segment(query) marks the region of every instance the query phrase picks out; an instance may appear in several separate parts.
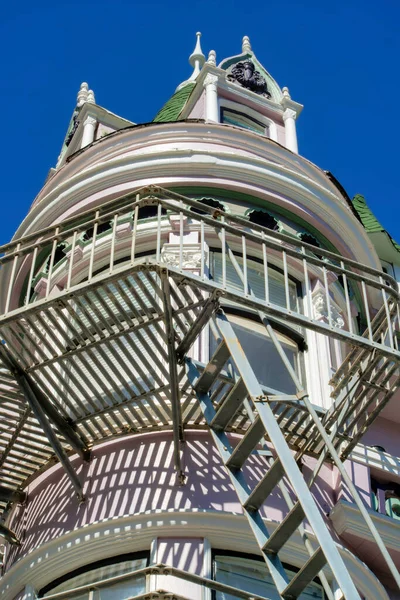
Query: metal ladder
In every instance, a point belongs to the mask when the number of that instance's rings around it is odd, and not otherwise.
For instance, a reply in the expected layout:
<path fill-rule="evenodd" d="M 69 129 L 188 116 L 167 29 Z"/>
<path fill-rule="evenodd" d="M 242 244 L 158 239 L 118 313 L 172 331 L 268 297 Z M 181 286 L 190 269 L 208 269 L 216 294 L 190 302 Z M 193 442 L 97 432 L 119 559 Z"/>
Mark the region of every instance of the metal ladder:
<path fill-rule="evenodd" d="M 299 401 L 304 403 L 317 435 L 324 441 L 326 449 L 318 459 L 310 479 L 306 482 L 299 467 L 299 461 L 305 452 L 301 449 L 295 456 L 286 438 L 290 435 L 283 423 L 282 414 L 271 408 L 276 402 L 266 396 L 224 312 L 220 309 L 216 314 L 215 323 L 221 338 L 219 345 L 202 373 L 192 359 L 186 359 L 187 374 L 213 438 L 276 587 L 281 599 L 290 600 L 297 598 L 311 581 L 319 574 L 328 599 L 333 599 L 331 588 L 322 568 L 328 564 L 345 600 L 359 600 L 360 596 L 327 527 L 310 490 L 323 463 L 329 453 L 354 497 L 395 579 L 399 583 L 398 572 L 343 466 L 335 450 L 335 430 L 329 435 L 323 427 L 305 392 L 298 394 Z M 297 529 L 310 558 L 290 581 L 278 556 Z M 271 534 L 258 510 L 277 487 L 289 507 L 288 514 Z M 252 489 L 248 484 L 243 469 L 253 450 L 260 444 L 265 444 L 266 439 L 271 452 L 266 461 L 267 472 Z M 233 383 L 218 399 L 217 404 L 212 399 L 212 389 L 225 368 L 232 361 L 237 374 Z M 227 434 L 231 422 L 237 417 L 238 413 L 246 415 L 251 424 L 238 444 L 233 448 Z M 314 534 L 317 543 L 313 547 L 302 522 L 307 521 Z M 292 501 L 292 493 L 297 497 Z"/>
<path fill-rule="evenodd" d="M 260 549 L 281 598 L 287 600 L 297 599 L 307 585 L 319 574 L 327 562 L 346 600 L 359 600 L 359 595 L 319 510 L 274 414 L 225 314 L 220 310 L 216 316 L 216 324 L 223 339 L 201 375 L 192 360 L 187 359 L 187 375 L 196 393 L 204 416 Z M 280 552 L 305 519 L 312 528 L 318 545 L 314 548 L 308 543 L 306 547 L 310 558 L 290 581 L 279 557 Z M 258 511 L 277 486 L 292 490 L 297 498 L 285 518 L 271 535 Z M 248 484 L 242 469 L 254 449 L 266 437 L 273 449 L 266 474 L 252 490 Z M 233 361 L 239 375 L 234 385 L 220 400 L 215 409 L 209 393 L 229 358 Z M 243 438 L 236 447 L 232 447 L 226 432 L 229 424 L 242 406 L 252 422 Z M 331 592 L 326 589 L 328 598 L 332 598 Z M 290 480 L 290 489 L 285 479 Z"/>

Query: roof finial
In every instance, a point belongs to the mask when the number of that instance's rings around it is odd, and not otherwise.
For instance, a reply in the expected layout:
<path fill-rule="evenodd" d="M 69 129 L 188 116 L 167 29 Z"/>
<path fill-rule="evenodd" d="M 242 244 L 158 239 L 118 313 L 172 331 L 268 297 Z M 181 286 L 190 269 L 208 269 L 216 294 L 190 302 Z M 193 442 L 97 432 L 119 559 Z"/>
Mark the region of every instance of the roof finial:
<path fill-rule="evenodd" d="M 95 104 L 95 98 L 93 90 L 88 90 L 87 97 L 87 98 L 86 102 Z"/>
<path fill-rule="evenodd" d="M 82 82 L 77 97 L 77 106 L 80 107 L 87 101 L 88 91 L 88 85 L 86 82 Z"/>
<path fill-rule="evenodd" d="M 190 55 L 189 60 L 190 63 L 194 69 L 193 73 L 189 79 L 191 81 L 195 80 L 205 62 L 205 57 L 202 51 L 200 42 L 201 32 L 196 33 L 197 38 L 196 45 L 194 50 L 192 54 Z"/>
<path fill-rule="evenodd" d="M 249 37 L 248 36 L 244 36 L 242 42 L 242 53 L 248 53 L 252 52 L 252 50 Z"/>
<path fill-rule="evenodd" d="M 291 98 L 288 87 L 283 87 L 282 90 L 283 96 L 289 99 L 291 99 Z"/>
<path fill-rule="evenodd" d="M 215 66 L 216 66 L 216 53 L 214 50 L 210 50 L 210 51 L 208 55 L 207 64 L 209 64 Z"/>

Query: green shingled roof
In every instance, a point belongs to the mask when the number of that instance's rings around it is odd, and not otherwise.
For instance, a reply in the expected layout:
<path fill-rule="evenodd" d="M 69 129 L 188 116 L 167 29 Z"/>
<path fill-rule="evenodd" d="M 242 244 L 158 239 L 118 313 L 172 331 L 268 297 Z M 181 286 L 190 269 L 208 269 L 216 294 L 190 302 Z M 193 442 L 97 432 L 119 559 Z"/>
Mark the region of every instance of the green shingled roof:
<path fill-rule="evenodd" d="M 160 110 L 157 114 L 153 120 L 153 122 L 169 122 L 177 120 L 189 97 L 192 91 L 195 86 L 195 82 L 189 83 L 173 94 L 173 95 Z"/>
<path fill-rule="evenodd" d="M 360 218 L 363 225 L 367 233 L 377 233 L 381 232 L 386 233 L 396 250 L 400 253 L 400 245 L 396 243 L 387 231 L 383 227 L 377 219 L 371 210 L 368 206 L 364 197 L 360 194 L 356 194 L 353 199 L 352 202 L 355 209 Z"/>

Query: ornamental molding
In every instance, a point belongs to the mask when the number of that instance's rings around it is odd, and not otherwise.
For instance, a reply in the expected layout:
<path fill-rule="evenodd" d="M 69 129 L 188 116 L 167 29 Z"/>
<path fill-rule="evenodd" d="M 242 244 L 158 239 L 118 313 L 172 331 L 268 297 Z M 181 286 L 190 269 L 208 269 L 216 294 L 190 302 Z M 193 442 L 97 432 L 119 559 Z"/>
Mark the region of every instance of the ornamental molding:
<path fill-rule="evenodd" d="M 318 281 L 311 295 L 313 307 L 314 319 L 318 321 L 323 321 L 329 324 L 329 316 L 327 296 L 325 288 L 320 281 Z M 331 295 L 329 295 L 329 303 L 332 325 L 338 328 L 343 328 L 345 324 L 341 309 L 338 304 L 334 301 Z"/>
<path fill-rule="evenodd" d="M 97 121 L 95 118 L 90 115 L 89 115 L 85 118 L 84 122 L 84 126 L 89 125 L 96 125 Z"/>
<path fill-rule="evenodd" d="M 204 537 L 212 547 L 221 548 L 221 539 L 225 550 L 237 550 L 239 546 L 244 553 L 254 554 L 256 548 L 253 535 L 244 516 L 221 511 L 209 510 L 182 510 L 160 511 L 154 510 L 108 519 L 78 528 L 41 545 L 30 553 L 20 558 L 7 572 L 1 580 L 0 600 L 12 600 L 24 589 L 24 585 L 29 584 L 37 591 L 59 577 L 83 565 L 120 554 L 132 552 L 132 546 L 138 551 L 150 549 L 154 537 L 176 537 L 178 533 L 180 538 Z M 341 545 L 337 544 L 338 549 L 357 587 L 364 596 L 378 600 L 389 600 L 387 593 L 376 577 L 361 560 Z M 300 568 L 309 557 L 299 535 L 296 531 L 282 551 L 282 560 Z M 272 534 L 279 523 L 264 520 Z M 326 573 L 329 580 L 332 576 L 327 568 Z M 309 539 L 314 540 L 314 535 L 308 532 Z"/>
<path fill-rule="evenodd" d="M 287 119 L 291 119 L 295 120 L 297 116 L 297 114 L 295 110 L 288 108 L 284 110 L 282 117 L 285 122 Z"/>
<path fill-rule="evenodd" d="M 271 100 L 271 95 L 268 89 L 266 80 L 256 68 L 255 63 L 251 60 L 245 60 L 237 63 L 232 67 L 231 72 L 226 76 L 227 80 L 236 84 L 257 94 L 265 97 Z"/>
<path fill-rule="evenodd" d="M 181 252 L 181 248 L 179 244 L 165 243 L 161 251 L 161 261 L 172 267 L 192 270 L 196 270 L 201 268 L 202 253 L 200 244 L 192 244 L 184 245 L 182 253 Z M 204 261 L 204 265 L 206 265 L 208 260 L 208 253 L 206 249 L 203 250 Z"/>
<path fill-rule="evenodd" d="M 353 535 L 365 541 L 373 542 L 374 540 L 370 531 L 365 521 L 356 505 L 346 500 L 341 499 L 334 506 L 330 514 L 330 519 L 332 522 L 335 530 L 340 536 Z M 385 546 L 400 553 L 400 522 L 395 519 L 372 510 L 368 509 L 370 516 L 382 539 Z"/>
<path fill-rule="evenodd" d="M 205 78 L 203 82 L 203 86 L 206 87 L 210 85 L 216 85 L 218 81 L 218 76 L 210 73 L 208 73 Z"/>

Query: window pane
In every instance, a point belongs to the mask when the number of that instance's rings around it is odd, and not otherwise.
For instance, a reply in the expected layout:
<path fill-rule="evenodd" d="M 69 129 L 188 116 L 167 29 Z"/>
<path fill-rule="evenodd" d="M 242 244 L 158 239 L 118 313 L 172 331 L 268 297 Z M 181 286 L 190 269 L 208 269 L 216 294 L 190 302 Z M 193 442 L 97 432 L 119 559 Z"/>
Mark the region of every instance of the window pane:
<path fill-rule="evenodd" d="M 268 270 L 268 277 L 269 301 L 273 304 L 286 307 L 286 299 L 284 281 L 283 275 L 270 267 Z M 265 300 L 265 286 L 263 265 L 247 259 L 247 273 L 248 283 L 255 296 L 261 300 Z M 226 276 L 227 288 L 237 292 L 243 293 L 243 284 L 238 275 L 230 259 L 226 256 Z M 211 272 L 213 280 L 218 283 L 222 283 L 222 257 L 221 253 L 213 252 L 212 257 Z M 289 286 L 290 308 L 297 311 L 297 290 L 296 285 L 293 281 L 289 281 Z M 237 257 L 238 264 L 242 267 L 242 259 Z"/>
<path fill-rule="evenodd" d="M 268 598 L 270 600 L 280 600 L 279 594 L 276 590 L 265 564 L 259 561 L 242 558 L 217 556 L 215 559 L 215 578 L 218 582 L 226 584 L 254 594 Z M 323 599 L 323 592 L 319 584 L 311 583 L 299 597 L 299 600 L 310 600 Z M 235 600 L 235 596 L 217 592 L 216 595 L 216 600 Z M 293 577 L 295 573 L 286 570 L 289 578 Z"/>
<path fill-rule="evenodd" d="M 296 388 L 285 367 L 281 358 L 263 326 L 249 319 L 230 316 L 230 321 L 242 347 L 261 385 L 269 387 L 277 391 L 289 394 L 296 394 Z M 296 344 L 284 336 L 277 334 L 281 344 L 293 368 L 297 371 L 297 358 L 298 350 Z"/>
<path fill-rule="evenodd" d="M 53 595 L 53 594 L 70 590 L 89 584 L 95 584 L 110 578 L 137 570 L 145 567 L 147 563 L 147 558 L 130 560 L 91 569 L 67 580 L 50 590 L 44 597 Z M 124 600 L 140 593 L 145 592 L 145 577 L 139 576 L 102 588 L 96 591 L 94 600 Z M 76 595 L 71 595 L 71 600 L 86 600 L 89 593 L 80 593 Z"/>

